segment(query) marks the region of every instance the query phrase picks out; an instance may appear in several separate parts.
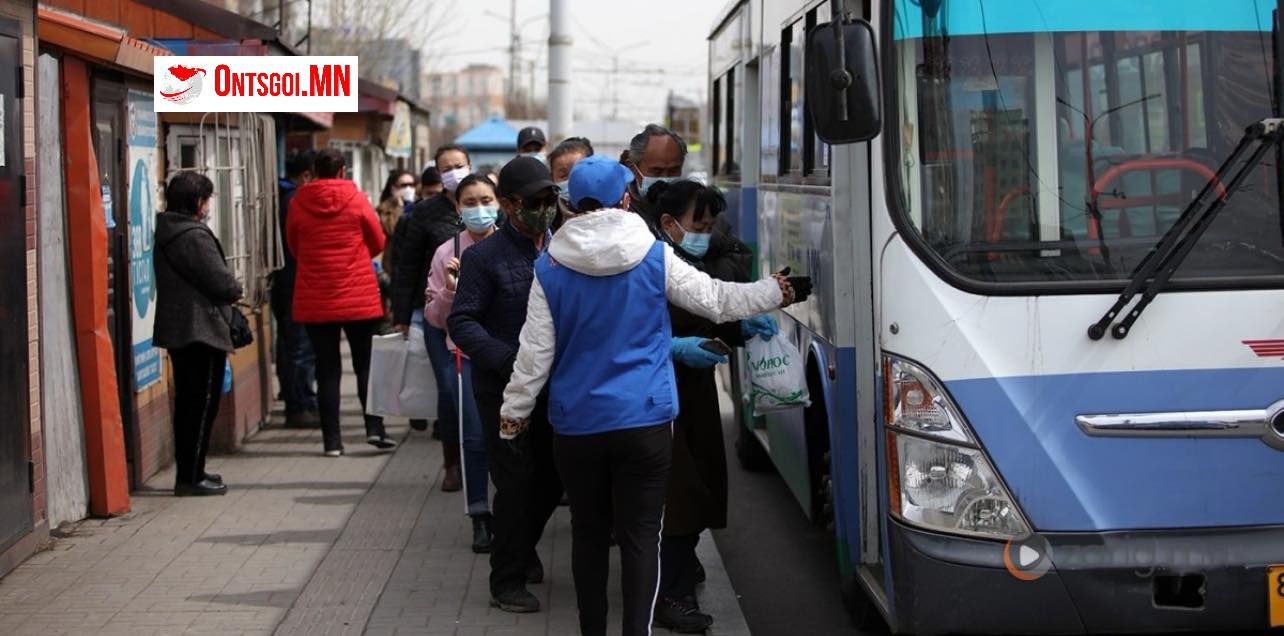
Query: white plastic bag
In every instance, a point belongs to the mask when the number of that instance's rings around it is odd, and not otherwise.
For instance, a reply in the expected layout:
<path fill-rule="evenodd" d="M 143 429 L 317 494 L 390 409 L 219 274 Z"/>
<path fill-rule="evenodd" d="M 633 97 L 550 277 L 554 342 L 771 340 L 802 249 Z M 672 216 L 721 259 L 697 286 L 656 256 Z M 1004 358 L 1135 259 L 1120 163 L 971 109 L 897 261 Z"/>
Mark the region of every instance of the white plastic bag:
<path fill-rule="evenodd" d="M 414 419 L 428 419 L 437 417 L 437 389 L 422 330 L 412 326 L 407 338 L 398 333 L 373 337 L 370 369 L 367 389 L 366 412 L 371 415 L 408 417 Z"/>
<path fill-rule="evenodd" d="M 811 405 L 805 375 L 804 360 L 796 347 L 786 341 L 782 335 L 777 335 L 768 340 L 753 336 L 746 344 L 746 363 L 750 384 L 750 401 L 755 415 Z"/>

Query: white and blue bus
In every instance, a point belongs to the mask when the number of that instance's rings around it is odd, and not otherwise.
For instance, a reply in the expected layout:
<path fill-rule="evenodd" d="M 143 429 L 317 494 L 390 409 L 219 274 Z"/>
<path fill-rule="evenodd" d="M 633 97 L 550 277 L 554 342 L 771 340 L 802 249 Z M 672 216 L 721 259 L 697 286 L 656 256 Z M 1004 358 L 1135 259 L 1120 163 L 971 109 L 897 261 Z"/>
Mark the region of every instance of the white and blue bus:
<path fill-rule="evenodd" d="M 814 299 L 781 312 L 782 332 L 805 356 L 812 406 L 755 418 L 745 406 L 745 364 L 735 372 L 739 460 L 749 466 L 775 466 L 812 520 L 833 528 L 845 600 L 859 619 L 883 618 L 896 633 L 1077 633 L 1255 629 L 1284 626 L 1284 221 L 1281 214 L 1279 0 L 742 0 L 726 6 L 709 36 L 709 171 L 729 195 L 730 223 L 756 251 L 759 272 L 789 267 L 816 282 Z"/>

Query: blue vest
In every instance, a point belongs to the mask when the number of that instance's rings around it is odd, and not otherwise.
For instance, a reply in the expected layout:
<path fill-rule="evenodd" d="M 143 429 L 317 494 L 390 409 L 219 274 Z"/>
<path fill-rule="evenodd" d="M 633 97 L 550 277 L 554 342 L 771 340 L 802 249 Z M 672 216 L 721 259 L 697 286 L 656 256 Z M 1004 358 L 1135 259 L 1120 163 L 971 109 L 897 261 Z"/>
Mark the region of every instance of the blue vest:
<path fill-rule="evenodd" d="M 657 241 L 642 261 L 631 270 L 611 276 L 597 277 L 580 273 L 556 262 L 547 252 L 535 262 L 535 272 L 547 299 L 556 332 L 555 356 L 549 383 L 549 420 L 557 434 L 584 435 L 672 422 L 679 412 L 671 353 L 671 330 L 665 291 L 664 245 Z"/>

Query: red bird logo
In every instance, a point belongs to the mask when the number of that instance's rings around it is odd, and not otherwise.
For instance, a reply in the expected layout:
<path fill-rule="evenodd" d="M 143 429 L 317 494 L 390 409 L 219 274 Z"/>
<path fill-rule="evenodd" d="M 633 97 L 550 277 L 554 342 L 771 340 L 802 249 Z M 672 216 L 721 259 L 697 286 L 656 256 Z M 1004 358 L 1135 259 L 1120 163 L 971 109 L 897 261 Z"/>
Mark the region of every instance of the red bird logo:
<path fill-rule="evenodd" d="M 201 68 L 193 68 L 177 65 L 168 68 L 168 74 L 163 85 L 159 91 L 160 96 L 169 101 L 180 104 L 187 104 L 198 98 L 203 87 L 203 79 L 206 74 L 205 70 Z"/>

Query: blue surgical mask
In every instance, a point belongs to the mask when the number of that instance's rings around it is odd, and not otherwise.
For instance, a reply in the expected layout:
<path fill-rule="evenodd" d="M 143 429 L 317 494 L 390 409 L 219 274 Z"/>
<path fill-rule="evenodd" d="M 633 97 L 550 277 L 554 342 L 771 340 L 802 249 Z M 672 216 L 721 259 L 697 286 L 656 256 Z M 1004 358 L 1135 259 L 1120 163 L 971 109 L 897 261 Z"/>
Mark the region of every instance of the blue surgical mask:
<path fill-rule="evenodd" d="M 494 225 L 498 217 L 498 206 L 494 205 L 480 206 L 462 208 L 461 211 L 462 220 L 466 228 L 471 231 L 480 233 L 485 231 Z"/>
<path fill-rule="evenodd" d="M 644 196 L 648 194 L 650 188 L 655 184 L 659 182 L 671 183 L 678 180 L 678 177 L 653 177 L 643 175 L 639 193 Z"/>
<path fill-rule="evenodd" d="M 559 198 L 565 202 L 569 202 L 569 179 L 563 180 L 556 183 L 559 189 Z"/>
<path fill-rule="evenodd" d="M 522 153 L 518 156 L 534 158 L 541 162 L 546 162 L 546 157 L 545 153 L 541 151 L 541 152 Z"/>
<path fill-rule="evenodd" d="M 678 243 L 678 247 L 691 256 L 698 259 L 702 258 L 707 254 L 711 239 L 711 233 L 699 233 L 688 231 L 684 230 L 684 234 L 682 240 Z"/>

